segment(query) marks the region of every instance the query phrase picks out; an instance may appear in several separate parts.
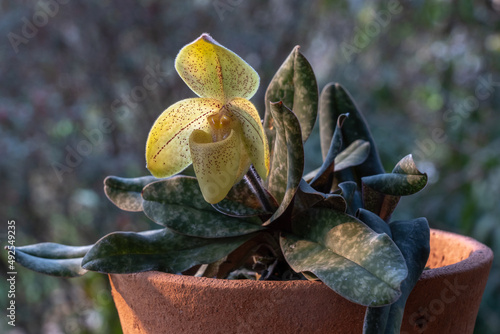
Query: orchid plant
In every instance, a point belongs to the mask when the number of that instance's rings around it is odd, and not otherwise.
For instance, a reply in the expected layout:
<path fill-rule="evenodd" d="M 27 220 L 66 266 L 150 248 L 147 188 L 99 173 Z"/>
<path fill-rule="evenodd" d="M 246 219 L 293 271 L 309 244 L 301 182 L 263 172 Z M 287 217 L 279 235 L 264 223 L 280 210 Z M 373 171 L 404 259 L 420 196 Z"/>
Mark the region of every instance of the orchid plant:
<path fill-rule="evenodd" d="M 337 83 L 328 84 L 319 95 L 315 76 L 310 64 L 296 46 L 275 75 L 265 93 L 265 113 L 263 123 L 250 99 L 258 89 L 259 77 L 253 68 L 233 52 L 222 46 L 206 33 L 198 39 L 182 48 L 175 61 L 175 68 L 183 80 L 199 97 L 185 99 L 170 106 L 158 118 L 150 131 L 146 147 L 147 167 L 153 176 L 133 178 L 107 177 L 104 182 L 106 196 L 119 208 L 128 211 L 142 211 L 162 228 L 141 232 L 116 232 L 108 234 L 92 245 L 78 247 L 49 243 L 43 243 L 16 248 L 16 261 L 27 268 L 46 274 L 67 277 L 81 276 L 89 270 L 104 273 L 133 273 L 151 270 L 216 278 L 244 278 L 260 280 L 285 279 L 319 280 L 350 301 L 367 306 L 364 333 L 399 333 L 405 302 L 424 269 L 429 253 L 429 227 L 425 218 L 391 222 L 391 217 L 401 197 L 419 192 L 427 184 L 427 174 L 419 172 L 410 154 L 401 159 L 389 174 L 384 171 L 366 121 L 345 89 Z M 304 144 L 313 130 L 318 117 L 323 165 L 304 176 Z"/>

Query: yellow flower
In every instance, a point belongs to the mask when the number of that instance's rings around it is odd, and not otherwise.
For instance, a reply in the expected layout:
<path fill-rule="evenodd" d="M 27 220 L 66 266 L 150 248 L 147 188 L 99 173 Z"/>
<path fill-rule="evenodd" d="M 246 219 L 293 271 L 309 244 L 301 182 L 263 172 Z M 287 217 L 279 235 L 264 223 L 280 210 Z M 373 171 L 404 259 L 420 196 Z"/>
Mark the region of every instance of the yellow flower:
<path fill-rule="evenodd" d="M 240 181 L 252 163 L 258 174 L 265 180 L 269 171 L 269 150 L 267 141 L 258 112 L 249 100 L 258 89 L 259 77 L 255 70 L 237 55 L 219 44 L 207 34 L 202 34 L 198 39 L 182 48 L 175 61 L 176 70 L 183 80 L 199 97 L 182 100 L 167 108 L 155 122 L 148 136 L 146 148 L 147 167 L 154 176 L 159 178 L 171 176 L 180 172 L 192 163 L 203 195 L 207 202 L 214 204 L 222 200 L 227 194 L 233 185 Z"/>

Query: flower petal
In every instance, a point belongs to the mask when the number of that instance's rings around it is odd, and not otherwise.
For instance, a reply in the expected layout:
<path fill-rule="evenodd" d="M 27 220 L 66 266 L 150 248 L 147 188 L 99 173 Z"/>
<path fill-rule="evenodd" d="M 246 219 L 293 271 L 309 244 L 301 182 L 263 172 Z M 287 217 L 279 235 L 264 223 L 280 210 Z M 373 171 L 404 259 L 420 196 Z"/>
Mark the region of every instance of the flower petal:
<path fill-rule="evenodd" d="M 257 110 L 251 102 L 242 98 L 235 98 L 227 105 L 228 111 L 239 119 L 243 134 L 243 140 L 251 161 L 259 174 L 264 179 L 266 179 L 269 172 L 270 159 L 268 142 Z"/>
<path fill-rule="evenodd" d="M 235 97 L 240 97 L 248 99 L 252 97 L 258 89 L 259 83 L 259 77 L 255 70 L 236 54 L 218 43 L 207 34 L 202 34 L 198 39 L 182 48 L 177 56 L 175 63 L 175 67 L 180 76 L 185 82 L 198 96 L 202 97 L 213 98 L 225 103 Z"/>
<path fill-rule="evenodd" d="M 212 204 L 217 203 L 223 199 L 232 187 L 242 176 L 249 168 L 247 163 L 246 170 L 242 171 L 240 152 L 241 148 L 241 141 L 240 136 L 236 131 L 232 130 L 229 136 L 222 141 L 212 142 L 212 137 L 209 133 L 199 130 L 194 130 L 189 139 L 189 145 L 194 169 L 203 195 L 206 201 Z"/>
<path fill-rule="evenodd" d="M 207 121 L 207 117 L 211 115 L 217 114 L 222 106 L 220 102 L 214 99 L 198 98 L 193 98 L 180 101 L 171 106 L 163 112 L 155 122 L 148 136 L 146 147 L 146 155 L 147 167 L 154 176 L 159 178 L 164 177 L 168 177 L 180 172 L 191 164 L 191 157 L 189 149 L 189 137 L 192 131 L 196 129 L 208 131 L 210 127 Z"/>

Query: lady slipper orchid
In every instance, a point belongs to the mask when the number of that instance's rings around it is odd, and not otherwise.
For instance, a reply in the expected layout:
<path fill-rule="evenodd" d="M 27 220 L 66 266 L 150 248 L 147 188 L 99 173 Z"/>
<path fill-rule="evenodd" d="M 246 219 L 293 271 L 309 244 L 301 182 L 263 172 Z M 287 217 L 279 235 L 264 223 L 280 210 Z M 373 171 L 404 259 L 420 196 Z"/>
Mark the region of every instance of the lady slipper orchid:
<path fill-rule="evenodd" d="M 202 34 L 198 39 L 182 48 L 175 61 L 175 67 L 182 80 L 200 97 L 186 99 L 173 104 L 161 114 L 154 124 L 147 139 L 146 152 L 147 167 L 154 176 L 159 178 L 168 177 L 180 172 L 192 163 L 203 195 L 207 202 L 214 204 L 222 200 L 227 194 L 233 185 L 239 181 L 253 164 L 258 174 L 265 179 L 269 171 L 269 150 L 267 140 L 258 112 L 249 100 L 258 89 L 259 77 L 255 70 L 237 55 L 219 44 L 207 34 Z"/>

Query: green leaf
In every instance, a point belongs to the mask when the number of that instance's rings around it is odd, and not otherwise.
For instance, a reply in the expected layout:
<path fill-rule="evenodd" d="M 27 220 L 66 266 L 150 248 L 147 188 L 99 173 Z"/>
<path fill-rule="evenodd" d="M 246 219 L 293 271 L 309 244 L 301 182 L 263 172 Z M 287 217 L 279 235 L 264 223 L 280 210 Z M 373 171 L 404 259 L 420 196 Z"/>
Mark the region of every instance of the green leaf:
<path fill-rule="evenodd" d="M 366 141 L 361 140 L 357 140 L 352 142 L 349 146 L 337 155 L 335 159 L 335 171 L 339 171 L 348 168 L 360 165 L 366 160 L 369 154 L 370 150 L 370 143 Z"/>
<path fill-rule="evenodd" d="M 108 176 L 104 181 L 104 191 L 109 200 L 122 210 L 136 212 L 142 211 L 142 200 L 141 193 L 143 188 L 148 184 L 159 180 L 152 176 L 147 176 L 135 178 L 124 178 L 113 176 Z"/>
<path fill-rule="evenodd" d="M 264 121 L 264 127 L 270 135 L 270 143 L 272 144 L 274 139 L 273 122 L 274 115 L 271 111 L 271 103 L 281 101 L 290 109 L 294 112 L 298 119 L 302 130 L 302 140 L 305 142 L 311 133 L 316 121 L 318 104 L 318 88 L 315 75 L 310 64 L 307 60 L 299 51 L 299 46 L 296 46 L 278 70 L 272 79 L 266 91 L 265 97 L 266 109 Z"/>
<path fill-rule="evenodd" d="M 62 277 L 78 277 L 88 272 L 81 267 L 81 261 L 87 252 L 91 249 L 93 245 L 81 246 L 70 246 L 54 243 L 40 243 L 31 245 L 15 247 L 16 262 L 31 270 L 44 274 Z"/>
<path fill-rule="evenodd" d="M 40 243 L 31 245 L 16 247 L 16 251 L 20 251 L 26 254 L 38 257 L 50 259 L 66 259 L 82 257 L 91 249 L 93 245 L 81 246 L 71 246 L 54 243 L 46 242 L 48 243 Z"/>
<path fill-rule="evenodd" d="M 319 102 L 318 112 L 320 136 L 320 143 L 323 159 L 327 157 L 328 153 L 331 149 L 335 132 L 341 133 L 337 130 L 339 126 L 340 115 L 337 110 L 335 103 L 336 102 L 332 95 L 333 84 L 330 83 L 324 87 L 320 95 Z"/>
<path fill-rule="evenodd" d="M 381 218 L 377 215 L 370 211 L 360 208 L 357 212 L 356 217 L 364 223 L 374 231 L 379 234 L 384 233 L 388 235 L 388 236 L 392 238 L 392 233 L 390 228 L 388 224 Z"/>
<path fill-rule="evenodd" d="M 274 126 L 276 130 L 276 139 L 274 142 L 274 153 L 271 161 L 270 174 L 267 181 L 267 188 L 280 204 L 280 205 L 271 218 L 271 222 L 279 218 L 288 208 L 292 202 L 298 187 L 301 181 L 304 167 L 304 155 L 299 122 L 294 113 L 284 106 L 282 102 L 271 103 L 271 110 L 274 120 Z"/>
<path fill-rule="evenodd" d="M 267 211 L 262 207 L 256 208 L 252 205 L 247 205 L 237 200 L 226 198 L 218 203 L 213 205 L 214 209 L 219 212 L 225 215 L 235 217 L 252 217 L 272 214 Z"/>
<path fill-rule="evenodd" d="M 318 207 L 327 208 L 344 212 L 346 211 L 346 203 L 343 197 L 337 194 L 327 194 L 317 191 L 313 188 L 303 179 L 302 179 L 298 188 L 295 199 L 293 209 L 292 217 L 300 214 L 306 211 L 312 207 Z"/>
<path fill-rule="evenodd" d="M 386 221 L 388 221 L 399 201 L 401 196 L 411 195 L 423 189 L 427 183 L 427 174 L 419 172 L 410 154 L 403 158 L 395 167 L 392 173 L 382 174 L 364 177 L 362 178 L 363 196 L 363 200 L 365 208 L 377 214 Z"/>
<path fill-rule="evenodd" d="M 406 261 L 408 269 L 408 276 L 403 282 L 401 286 L 402 295 L 394 304 L 380 308 L 368 308 L 365 315 L 364 334 L 376 333 L 395 334 L 400 333 L 406 301 L 421 275 L 424 269 L 428 259 L 430 251 L 430 234 L 428 222 L 425 218 L 419 218 L 409 221 L 396 221 L 389 224 L 393 236 L 393 240 L 401 251 Z"/>
<path fill-rule="evenodd" d="M 347 116 L 346 114 L 343 114 L 338 117 L 337 121 L 337 125 L 335 128 L 328 151 L 323 156 L 323 164 L 315 174 L 313 178 L 310 182 L 311 186 L 321 192 L 329 193 L 332 187 L 333 180 L 334 178 L 335 160 L 338 154 L 342 148 L 342 136 L 341 131 L 342 125 Z"/>
<path fill-rule="evenodd" d="M 150 219 L 179 233 L 191 236 L 207 238 L 221 238 L 248 234 L 262 229 L 261 222 L 257 217 L 241 219 L 230 217 L 220 213 L 204 200 L 197 181 L 195 178 L 184 176 L 176 176 L 164 180 L 152 183 L 145 187 L 142 195 L 144 200 L 143 207 L 144 212 Z"/>
<path fill-rule="evenodd" d="M 87 271 L 81 267 L 81 264 L 83 257 L 71 258 L 47 258 L 31 255 L 20 250 L 19 248 L 16 248 L 15 254 L 16 262 L 29 269 L 43 274 L 67 278 L 76 277 L 84 275 Z M 39 254 L 42 254 L 46 251 L 43 251 Z"/>
<path fill-rule="evenodd" d="M 259 188 L 259 196 L 256 195 L 256 191 L 250 183 L 247 175 L 231 189 L 225 199 L 218 203 L 212 205 L 217 211 L 230 216 L 243 217 L 272 215 L 272 212 L 264 207 L 263 202 L 270 203 L 274 201 L 271 194 L 267 190 L 262 187 Z M 266 197 L 264 199 L 258 197 L 262 196 Z M 247 174 L 253 172 L 249 170 Z M 255 181 L 259 182 L 260 180 Z"/>
<path fill-rule="evenodd" d="M 389 195 L 379 192 L 364 184 L 363 183 L 362 194 L 364 207 L 368 210 L 378 215 L 382 219 L 387 222 L 389 221 L 399 202 L 401 197 Z"/>
<path fill-rule="evenodd" d="M 347 207 L 347 213 L 354 216 L 358 209 L 363 207 L 362 199 L 356 183 L 352 181 L 345 181 L 338 185 L 341 190 L 341 196 L 345 199 Z"/>
<path fill-rule="evenodd" d="M 381 193 L 396 196 L 405 196 L 414 194 L 424 188 L 427 183 L 427 174 L 420 172 L 416 167 L 411 155 L 411 154 L 405 157 L 397 164 L 392 173 L 388 173 L 364 177 L 362 179 L 363 184 Z"/>
<path fill-rule="evenodd" d="M 230 238 L 210 239 L 184 236 L 165 228 L 166 229 L 155 230 L 138 233 L 130 232 L 117 232 L 109 234 L 98 241 L 83 259 L 82 264 L 84 269 L 105 273 L 133 273 L 154 270 L 172 273 L 179 273 L 199 264 L 213 263 L 230 253 L 254 235 L 249 235 Z"/>
<path fill-rule="evenodd" d="M 326 194 L 326 199 L 315 206 L 320 207 L 327 208 L 339 211 L 343 213 L 347 212 L 347 205 L 346 201 L 341 195 L 337 194 Z"/>
<path fill-rule="evenodd" d="M 365 306 L 380 306 L 392 303 L 400 296 L 400 285 L 407 275 L 407 269 L 404 258 L 398 248 L 386 234 L 378 234 L 352 216 L 332 210 L 315 208 L 294 219 L 293 226 L 293 234 L 283 234 L 280 240 L 283 252 L 287 261 L 296 272 L 311 272 L 332 289 L 349 300 Z"/>
<path fill-rule="evenodd" d="M 329 153 L 321 168 L 311 182 L 311 185 L 316 189 L 327 192 L 332 188 L 334 177 L 334 172 L 342 170 L 359 165 L 365 161 L 368 156 L 370 149 L 370 145 L 367 141 L 357 140 L 350 145 L 332 159 Z"/>
<path fill-rule="evenodd" d="M 297 190 L 293 210 L 293 216 L 301 213 L 323 201 L 326 199 L 326 194 L 318 191 L 311 187 L 306 181 L 302 179 Z"/>
<path fill-rule="evenodd" d="M 343 146 L 347 147 L 357 140 L 361 139 L 370 143 L 370 151 L 366 160 L 360 165 L 353 168 L 355 175 L 355 181 L 359 178 L 365 176 L 384 173 L 385 172 L 381 163 L 375 144 L 368 126 L 363 116 L 356 106 L 348 92 L 339 83 L 329 83 L 323 90 L 321 94 L 319 108 L 320 130 L 322 152 L 324 152 L 329 145 L 334 131 L 332 126 L 341 114 L 349 114 L 342 127 Z M 338 182 L 348 181 L 343 179 Z"/>
<path fill-rule="evenodd" d="M 309 172 L 305 175 L 304 174 L 303 178 L 306 182 L 310 184 L 310 183 L 316 176 L 321 169 L 321 167 L 317 168 L 316 169 Z"/>

